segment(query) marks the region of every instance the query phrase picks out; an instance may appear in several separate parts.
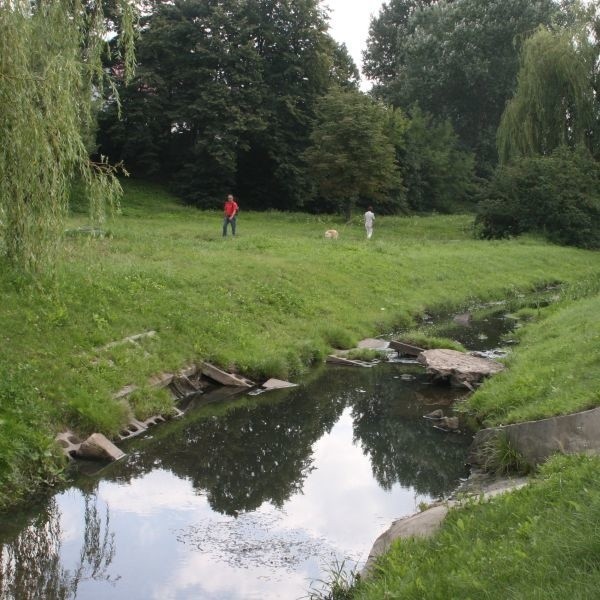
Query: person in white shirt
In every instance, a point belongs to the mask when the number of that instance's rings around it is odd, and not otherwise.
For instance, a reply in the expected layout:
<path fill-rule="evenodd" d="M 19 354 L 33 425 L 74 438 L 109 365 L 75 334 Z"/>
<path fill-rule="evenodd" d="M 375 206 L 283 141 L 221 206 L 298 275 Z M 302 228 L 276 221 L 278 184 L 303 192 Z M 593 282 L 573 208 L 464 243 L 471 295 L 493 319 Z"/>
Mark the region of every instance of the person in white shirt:
<path fill-rule="evenodd" d="M 373 231 L 373 224 L 375 219 L 375 215 L 372 211 L 372 207 L 369 205 L 367 212 L 364 213 L 364 222 L 367 235 L 367 239 L 371 238 Z"/>

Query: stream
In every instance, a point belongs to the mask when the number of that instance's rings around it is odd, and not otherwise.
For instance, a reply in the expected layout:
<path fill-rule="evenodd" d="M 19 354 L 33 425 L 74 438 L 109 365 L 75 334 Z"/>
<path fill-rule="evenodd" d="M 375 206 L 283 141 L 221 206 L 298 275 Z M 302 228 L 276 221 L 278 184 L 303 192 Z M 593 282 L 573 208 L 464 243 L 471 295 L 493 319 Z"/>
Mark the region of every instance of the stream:
<path fill-rule="evenodd" d="M 67 487 L 23 512 L 0 517 L 0 600 L 107 599 L 290 600 L 305 597 L 316 580 L 327 579 L 329 571 L 343 564 L 345 569 L 361 568 L 375 539 L 396 519 L 417 512 L 420 504 L 448 496 L 468 474 L 465 458 L 472 435 L 442 432 L 422 416 L 438 408 L 446 409 L 466 391 L 432 385 L 420 366 L 391 361 L 372 368 L 325 366 L 310 374 L 298 387 L 251 396 L 246 394 L 224 397 L 220 391 L 193 399 L 183 418 L 173 420 L 121 445 L 127 457 L 109 466 L 86 462 Z M 514 323 L 499 312 L 478 321 L 450 325 L 445 334 L 462 341 L 470 349 L 493 349 Z"/>

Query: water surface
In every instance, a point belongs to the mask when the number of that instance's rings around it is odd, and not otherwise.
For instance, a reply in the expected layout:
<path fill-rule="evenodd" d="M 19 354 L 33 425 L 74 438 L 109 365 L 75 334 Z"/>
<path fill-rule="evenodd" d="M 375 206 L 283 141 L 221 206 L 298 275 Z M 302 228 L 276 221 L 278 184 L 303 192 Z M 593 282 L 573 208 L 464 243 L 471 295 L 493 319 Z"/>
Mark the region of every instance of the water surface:
<path fill-rule="evenodd" d="M 443 433 L 421 415 L 447 405 L 465 392 L 432 386 L 417 367 L 387 363 L 368 370 L 331 366 L 298 387 L 209 405 L 201 396 L 185 417 L 159 427 L 123 447 L 129 456 L 93 475 L 81 475 L 71 487 L 57 494 L 34 512 L 0 523 L 1 558 L 0 598 L 159 599 L 294 599 L 305 595 L 312 580 L 321 578 L 334 561 L 363 564 L 376 537 L 395 519 L 416 512 L 420 503 L 448 495 L 466 475 L 465 456 L 471 436 Z"/>

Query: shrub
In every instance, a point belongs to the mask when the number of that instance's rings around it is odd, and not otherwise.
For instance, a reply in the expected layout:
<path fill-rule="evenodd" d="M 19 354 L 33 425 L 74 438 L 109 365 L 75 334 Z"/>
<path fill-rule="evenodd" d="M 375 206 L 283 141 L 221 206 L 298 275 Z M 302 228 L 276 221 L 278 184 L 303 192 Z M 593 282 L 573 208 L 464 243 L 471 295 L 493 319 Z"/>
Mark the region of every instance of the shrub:
<path fill-rule="evenodd" d="M 550 155 L 524 158 L 517 162 L 498 168 L 487 188 L 484 200 L 480 201 L 476 225 L 478 233 L 483 238 L 499 238 L 528 232 L 541 233 L 549 240 L 560 244 L 591 248 L 600 247 L 600 166 L 584 148 L 569 149 L 563 146 Z"/>

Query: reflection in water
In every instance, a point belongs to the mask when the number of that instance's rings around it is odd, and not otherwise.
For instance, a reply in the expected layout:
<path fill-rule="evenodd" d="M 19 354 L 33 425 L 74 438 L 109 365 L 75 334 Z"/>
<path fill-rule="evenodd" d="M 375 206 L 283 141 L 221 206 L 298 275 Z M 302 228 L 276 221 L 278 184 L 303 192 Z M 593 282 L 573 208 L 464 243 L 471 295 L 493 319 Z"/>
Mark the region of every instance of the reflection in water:
<path fill-rule="evenodd" d="M 192 546 L 194 550 L 205 554 L 210 553 L 213 558 L 236 568 L 259 568 L 268 564 L 269 568 L 293 572 L 298 565 L 314 557 L 323 555 L 325 550 L 329 550 L 326 539 L 309 536 L 306 531 L 282 528 L 284 517 L 279 511 L 264 511 L 260 513 L 244 513 L 234 520 L 209 518 L 189 526 L 177 533 L 178 542 Z"/>
<path fill-rule="evenodd" d="M 423 501 L 448 494 L 466 473 L 464 463 L 469 436 L 439 433 L 421 415 L 447 404 L 458 392 L 428 385 L 419 372 L 408 382 L 400 376 L 415 367 L 386 363 L 373 369 L 328 368 L 320 377 L 291 390 L 275 391 L 238 405 L 217 418 L 206 406 L 128 443 L 127 458 L 78 483 L 80 490 L 61 496 L 17 534 L 0 533 L 2 578 L 0 584 L 1 598 L 202 598 L 236 599 L 297 598 L 305 593 L 309 580 L 318 578 L 330 558 L 364 560 L 374 539 L 392 520 L 415 511 L 418 495 Z"/>
<path fill-rule="evenodd" d="M 0 598 L 25 600 L 54 599 L 60 600 L 77 597 L 78 587 L 83 580 L 116 582 L 118 577 L 113 579 L 107 572 L 114 556 L 114 533 L 110 532 L 109 512 L 107 506 L 104 521 L 97 509 L 97 497 L 87 494 L 84 499 L 83 540 L 77 565 L 74 570 L 64 569 L 62 562 L 62 546 L 61 515 L 55 499 L 51 500 L 45 508 L 45 512 L 40 513 L 10 541 L 5 541 L 0 548 Z"/>
<path fill-rule="evenodd" d="M 373 393 L 365 394 L 353 403 L 354 436 L 370 459 L 374 477 L 382 488 L 389 490 L 396 482 L 405 487 L 412 487 L 418 494 L 426 494 L 437 498 L 447 495 L 455 489 L 457 480 L 465 475 L 465 437 L 453 434 L 448 434 L 432 428 L 431 422 L 422 418 L 423 413 L 430 412 L 430 405 L 440 404 L 440 393 L 458 395 L 462 393 L 455 390 L 443 390 L 430 386 L 428 395 L 418 392 L 416 384 L 406 385 L 401 403 L 394 399 L 394 386 L 382 385 L 372 385 Z"/>
<path fill-rule="evenodd" d="M 274 401 L 265 400 L 257 406 L 237 408 L 224 416 L 177 423 L 177 434 L 171 429 L 166 436 L 159 431 L 155 440 L 131 461 L 114 470 L 114 475 L 122 480 L 159 468 L 169 470 L 182 478 L 189 479 L 198 491 L 206 494 L 211 508 L 219 513 L 236 516 L 240 513 L 254 510 L 266 501 L 279 508 L 295 493 L 301 492 L 303 483 L 312 468 L 311 447 L 338 419 L 345 405 L 339 400 L 315 402 L 311 395 L 299 393 L 288 399 L 285 394 L 273 394 Z"/>
<path fill-rule="evenodd" d="M 158 468 L 166 469 L 191 481 L 198 491 L 207 495 L 211 508 L 217 512 L 233 516 L 256 509 L 267 501 L 279 508 L 294 494 L 302 491 L 303 482 L 313 468 L 312 449 L 315 442 L 331 429 L 347 406 L 351 408 L 354 421 L 355 437 L 370 458 L 375 479 L 387 491 L 395 482 L 436 498 L 450 493 L 465 474 L 465 455 L 470 439 L 461 435 L 448 435 L 432 428 L 422 415 L 462 394 L 455 390 L 424 385 L 424 379 L 407 382 L 393 375 L 398 372 L 398 365 L 381 365 L 375 369 L 363 369 L 350 373 L 346 367 L 329 368 L 326 375 L 304 387 L 263 397 L 259 406 L 237 408 L 221 417 L 179 423 L 178 431 L 158 432 L 156 439 L 132 460 L 113 470 L 113 477 L 123 481 Z M 353 386 L 348 387 L 349 375 Z"/>

